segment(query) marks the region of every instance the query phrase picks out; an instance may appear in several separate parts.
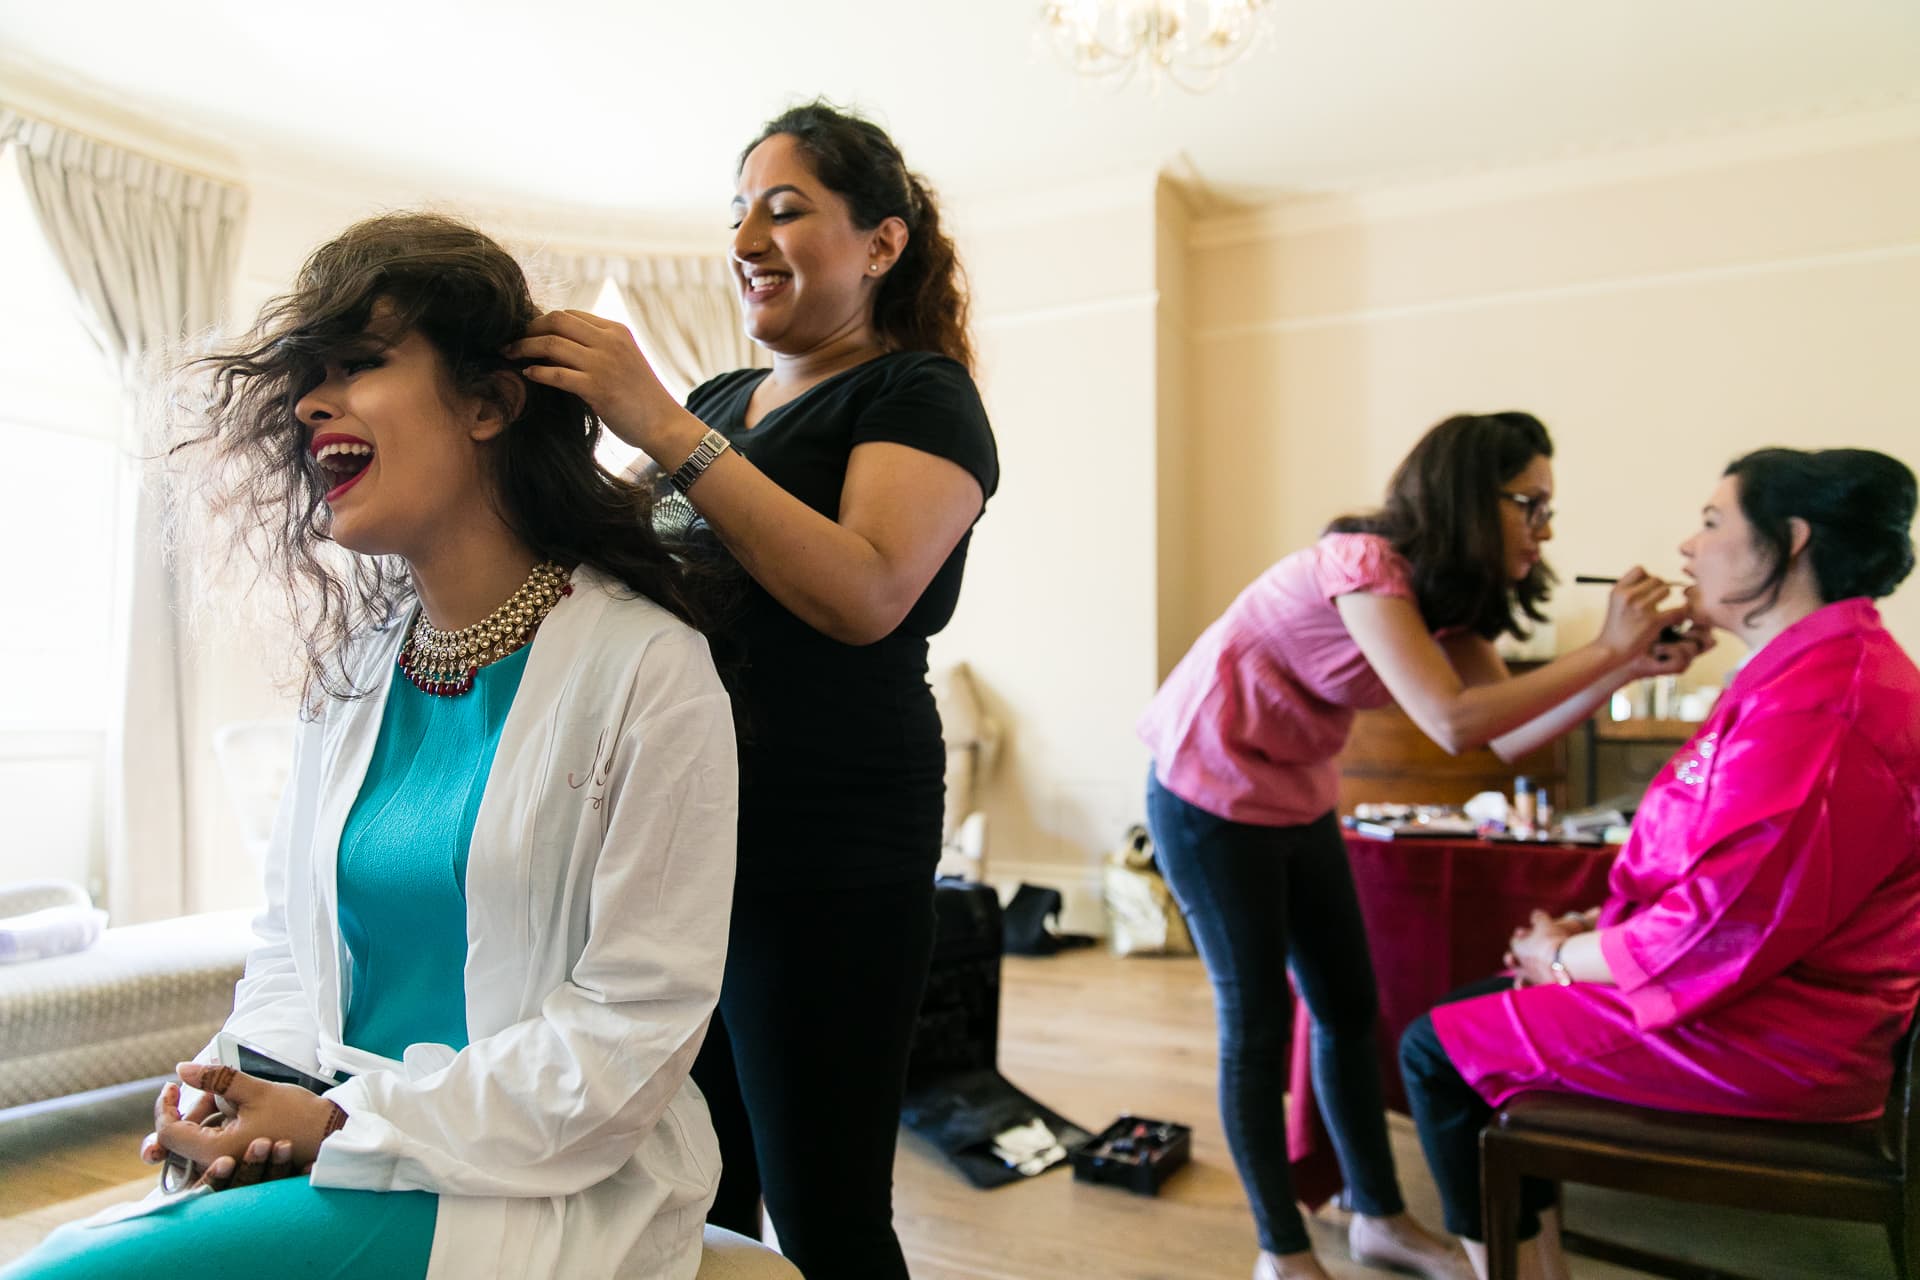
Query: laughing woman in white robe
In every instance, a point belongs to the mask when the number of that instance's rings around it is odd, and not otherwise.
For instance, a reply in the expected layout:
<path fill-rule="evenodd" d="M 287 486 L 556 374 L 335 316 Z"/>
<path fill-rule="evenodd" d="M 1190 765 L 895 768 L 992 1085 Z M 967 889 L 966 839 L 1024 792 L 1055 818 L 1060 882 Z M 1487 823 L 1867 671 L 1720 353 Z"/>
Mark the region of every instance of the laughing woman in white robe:
<path fill-rule="evenodd" d="M 221 385 L 200 438 L 240 479 L 234 502 L 254 528 L 274 531 L 268 567 L 326 589 L 305 630 L 309 716 L 266 868 L 268 903 L 226 1033 L 290 1065 L 343 1082 L 320 1096 L 215 1065 L 218 1041 L 162 1093 L 144 1156 L 184 1168 L 190 1187 L 59 1231 L 0 1277 L 62 1280 L 137 1273 L 225 1277 L 693 1277 L 720 1162 L 706 1107 L 688 1077 L 721 985 L 734 863 L 736 759 L 729 702 L 714 672 L 683 571 L 647 533 L 644 493 L 608 476 L 592 461 L 596 424 L 574 397 L 526 384 L 497 354 L 534 316 L 519 267 L 488 238 L 451 219 L 409 213 L 362 222 L 314 254 L 290 296 L 269 307 L 243 350 L 212 363 Z M 328 563 L 324 540 L 360 554 L 350 573 Z"/>

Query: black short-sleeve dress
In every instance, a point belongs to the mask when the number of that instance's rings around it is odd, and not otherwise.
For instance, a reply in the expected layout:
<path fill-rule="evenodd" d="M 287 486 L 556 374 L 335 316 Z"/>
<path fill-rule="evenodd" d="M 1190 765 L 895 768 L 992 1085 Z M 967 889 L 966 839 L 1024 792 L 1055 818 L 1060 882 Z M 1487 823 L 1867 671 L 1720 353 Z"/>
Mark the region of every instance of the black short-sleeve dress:
<path fill-rule="evenodd" d="M 939 851 L 944 765 L 940 725 L 927 679 L 929 638 L 948 623 L 957 603 L 972 530 L 960 541 L 897 629 L 874 644 L 855 647 L 829 638 L 795 616 L 755 582 L 743 583 L 744 601 L 714 648 L 735 696 L 741 735 L 740 881 L 743 891 L 876 885 L 930 879 Z M 711 379 L 690 393 L 687 407 L 783 488 L 820 513 L 837 518 L 851 450 L 868 442 L 894 442 L 951 460 L 973 475 L 989 498 L 998 486 L 998 453 L 979 392 L 965 368 L 945 355 L 895 351 L 821 382 L 747 429 L 743 424 L 750 397 L 769 371 L 740 370 Z"/>

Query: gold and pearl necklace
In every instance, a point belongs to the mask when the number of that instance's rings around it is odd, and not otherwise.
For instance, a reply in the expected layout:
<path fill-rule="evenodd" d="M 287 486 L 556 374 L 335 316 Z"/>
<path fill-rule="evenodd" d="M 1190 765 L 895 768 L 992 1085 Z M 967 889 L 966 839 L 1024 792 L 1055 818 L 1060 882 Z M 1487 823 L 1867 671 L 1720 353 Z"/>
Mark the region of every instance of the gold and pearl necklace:
<path fill-rule="evenodd" d="M 401 670 L 414 685 L 432 696 L 459 696 L 472 690 L 479 669 L 514 653 L 530 639 L 534 631 L 561 599 L 572 593 L 568 570 L 553 562 L 537 564 L 519 589 L 484 619 L 456 631 L 441 631 L 430 624 L 423 610 L 417 612 L 397 661 Z"/>

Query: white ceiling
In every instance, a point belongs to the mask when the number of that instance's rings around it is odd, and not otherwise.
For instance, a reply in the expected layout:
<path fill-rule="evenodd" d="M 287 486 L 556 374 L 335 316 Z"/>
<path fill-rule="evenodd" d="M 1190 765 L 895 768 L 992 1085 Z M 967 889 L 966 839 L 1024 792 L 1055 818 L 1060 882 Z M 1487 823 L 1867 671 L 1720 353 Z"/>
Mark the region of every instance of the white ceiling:
<path fill-rule="evenodd" d="M 986 201 L 1173 163 L 1183 154 L 1215 190 L 1242 197 L 1384 185 L 1920 100 L 1920 0 L 1274 0 L 1271 39 L 1204 97 L 1135 83 L 1120 90 L 1081 82 L 1036 43 L 1037 0 L 724 0 L 670 4 L 647 0 L 324 0 L 193 0 L 189 2 L 0 0 L 0 76 L 7 66 L 218 144 L 249 166 L 356 173 L 432 187 L 447 198 L 717 217 L 729 195 L 734 153 L 770 113 L 815 92 L 861 106 L 892 129 L 910 159 L 953 199 Z"/>

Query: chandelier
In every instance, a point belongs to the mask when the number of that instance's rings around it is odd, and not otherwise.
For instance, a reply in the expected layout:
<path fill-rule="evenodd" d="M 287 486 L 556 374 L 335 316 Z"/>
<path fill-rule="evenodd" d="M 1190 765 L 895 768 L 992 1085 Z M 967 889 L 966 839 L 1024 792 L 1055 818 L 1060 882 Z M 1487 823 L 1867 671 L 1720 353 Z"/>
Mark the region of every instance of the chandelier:
<path fill-rule="evenodd" d="M 1264 29 L 1265 12 L 1272 0 L 1049 0 L 1042 10 L 1041 33 L 1057 54 L 1079 73 L 1124 84 L 1143 68 L 1156 88 L 1163 78 L 1195 93 L 1213 87 L 1224 69 L 1254 44 Z"/>

